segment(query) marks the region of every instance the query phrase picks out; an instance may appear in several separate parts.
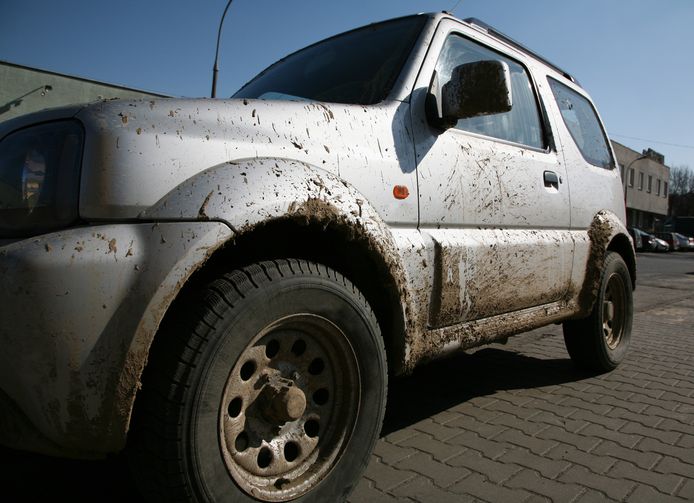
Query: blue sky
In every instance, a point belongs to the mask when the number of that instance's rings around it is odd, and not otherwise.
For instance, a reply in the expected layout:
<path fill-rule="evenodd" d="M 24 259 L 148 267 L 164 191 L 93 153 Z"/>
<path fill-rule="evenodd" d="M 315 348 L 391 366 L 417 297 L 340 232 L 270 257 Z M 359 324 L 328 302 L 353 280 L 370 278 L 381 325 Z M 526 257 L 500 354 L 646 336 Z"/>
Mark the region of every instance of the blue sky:
<path fill-rule="evenodd" d="M 576 76 L 594 99 L 612 138 L 638 151 L 650 147 L 664 154 L 668 165 L 688 165 L 694 169 L 694 55 L 694 0 L 456 0 L 434 1 L 412 0 L 289 1 L 269 0 L 234 0 L 226 19 L 222 36 L 218 96 L 228 96 L 255 74 L 285 54 L 330 35 L 368 23 L 406 14 L 454 9 L 457 17 L 478 17 L 521 42 Z M 137 1 L 67 0 L 52 1 L 0 0 L 0 60 L 178 96 L 209 96 L 217 26 L 227 0 L 141 0 Z"/>

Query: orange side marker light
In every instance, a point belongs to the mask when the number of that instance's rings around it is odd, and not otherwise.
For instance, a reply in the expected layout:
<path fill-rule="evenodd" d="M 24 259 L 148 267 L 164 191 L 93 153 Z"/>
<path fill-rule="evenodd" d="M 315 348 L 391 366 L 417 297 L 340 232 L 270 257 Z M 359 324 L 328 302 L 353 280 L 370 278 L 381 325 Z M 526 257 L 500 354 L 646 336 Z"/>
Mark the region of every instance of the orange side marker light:
<path fill-rule="evenodd" d="M 409 195 L 409 191 L 407 187 L 403 185 L 396 185 L 393 189 L 393 196 L 397 199 L 401 200 L 407 198 Z"/>

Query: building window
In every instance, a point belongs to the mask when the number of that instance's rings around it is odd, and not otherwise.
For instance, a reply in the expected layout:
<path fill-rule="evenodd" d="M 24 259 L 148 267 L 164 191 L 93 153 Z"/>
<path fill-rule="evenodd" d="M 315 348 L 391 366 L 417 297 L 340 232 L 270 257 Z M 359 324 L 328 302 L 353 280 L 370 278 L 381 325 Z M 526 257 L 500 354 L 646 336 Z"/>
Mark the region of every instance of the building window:
<path fill-rule="evenodd" d="M 634 185 L 634 170 L 635 169 L 631 168 L 629 170 L 629 181 L 628 183 L 630 187 L 633 187 Z"/>
<path fill-rule="evenodd" d="M 666 197 L 668 197 L 668 182 L 664 182 L 663 196 Z"/>
<path fill-rule="evenodd" d="M 660 196 L 661 182 L 661 180 L 659 179 L 657 179 L 656 184 L 656 195 L 659 196 Z"/>
<path fill-rule="evenodd" d="M 643 190 L 644 178 L 644 174 L 643 172 L 639 172 L 639 179 L 638 190 Z"/>
<path fill-rule="evenodd" d="M 649 175 L 648 178 L 647 193 L 651 193 L 652 191 L 652 183 L 653 179 L 652 175 Z"/>

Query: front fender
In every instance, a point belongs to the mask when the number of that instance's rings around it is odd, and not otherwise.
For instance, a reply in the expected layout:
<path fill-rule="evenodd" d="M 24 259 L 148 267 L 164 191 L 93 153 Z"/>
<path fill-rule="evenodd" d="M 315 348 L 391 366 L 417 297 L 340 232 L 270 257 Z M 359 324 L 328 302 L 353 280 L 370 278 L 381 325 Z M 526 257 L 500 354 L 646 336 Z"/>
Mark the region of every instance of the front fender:
<path fill-rule="evenodd" d="M 404 313 L 416 313 L 414 296 L 410 290 L 411 281 L 391 230 L 364 195 L 353 186 L 333 173 L 315 166 L 293 160 L 273 158 L 258 159 L 254 158 L 224 163 L 201 172 L 172 190 L 153 207 L 142 213 L 141 218 L 156 220 L 181 219 L 214 220 L 226 223 L 234 232 L 236 237 L 252 232 L 256 228 L 278 220 L 291 220 L 301 224 L 311 223 L 323 227 L 339 227 L 348 239 L 361 241 L 380 258 L 398 292 L 400 300 L 398 317 L 402 321 L 403 333 L 393 334 L 398 346 L 406 352 L 405 346 L 411 343 L 405 336 L 415 333 L 414 321 Z"/>

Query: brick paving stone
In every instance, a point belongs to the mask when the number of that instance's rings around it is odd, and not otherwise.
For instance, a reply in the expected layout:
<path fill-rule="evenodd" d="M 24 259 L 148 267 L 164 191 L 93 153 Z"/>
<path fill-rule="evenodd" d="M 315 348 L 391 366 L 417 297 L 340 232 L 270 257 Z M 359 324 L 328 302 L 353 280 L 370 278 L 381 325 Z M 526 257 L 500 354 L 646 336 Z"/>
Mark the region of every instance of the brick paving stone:
<path fill-rule="evenodd" d="M 679 447 L 685 448 L 686 449 L 690 449 L 694 448 L 694 435 L 688 434 L 682 436 L 676 445 Z"/>
<path fill-rule="evenodd" d="M 596 404 L 610 406 L 616 406 L 630 411 L 636 414 L 641 414 L 644 410 L 648 408 L 650 404 L 646 404 L 632 401 L 618 400 L 612 397 L 600 396 L 596 396 L 594 399 Z"/>
<path fill-rule="evenodd" d="M 634 449 L 625 448 L 613 442 L 605 441 L 596 447 L 591 453 L 597 457 L 604 456 L 608 456 L 615 458 L 632 462 L 644 469 L 651 469 L 662 457 L 661 453 L 647 452 L 643 451 L 638 448 Z"/>
<path fill-rule="evenodd" d="M 606 428 L 604 426 L 596 424 L 591 424 L 581 432 L 584 435 L 599 439 L 612 441 L 626 448 L 632 448 L 640 441 L 642 437 L 636 435 L 614 431 Z"/>
<path fill-rule="evenodd" d="M 473 431 L 466 431 L 450 439 L 448 442 L 461 446 L 481 452 L 482 452 L 488 457 L 492 459 L 496 458 L 502 455 L 508 450 L 514 448 L 514 446 L 506 442 L 500 441 L 496 438 L 492 440 L 481 436 Z"/>
<path fill-rule="evenodd" d="M 654 390 L 647 387 L 638 387 L 631 383 L 621 383 L 619 386 L 618 391 L 623 392 L 628 392 L 641 397 L 645 396 L 653 399 L 658 400 L 664 395 L 666 391 L 662 390 Z M 672 390 L 670 388 L 668 391 Z"/>
<path fill-rule="evenodd" d="M 461 446 L 449 443 L 445 443 L 437 440 L 431 436 L 426 434 L 421 434 L 403 441 L 399 445 L 406 447 L 412 447 L 423 452 L 430 453 L 437 461 L 444 461 L 463 452 Z"/>
<path fill-rule="evenodd" d="M 530 418 L 538 412 L 531 407 L 525 408 L 520 408 L 506 401 L 498 400 L 494 403 L 487 406 L 487 410 L 492 411 L 499 412 L 516 417 L 521 420 L 525 420 Z"/>
<path fill-rule="evenodd" d="M 573 503 L 598 503 L 613 502 L 614 500 L 610 498 L 606 495 L 600 492 L 592 490 L 586 490 L 583 494 L 578 497 Z"/>
<path fill-rule="evenodd" d="M 571 483 L 564 483 L 545 478 L 531 470 L 523 470 L 504 483 L 504 485 L 510 488 L 524 489 L 529 492 L 536 493 L 547 497 L 554 501 L 568 502 L 572 501 L 580 495 L 584 490 L 581 486 Z"/>
<path fill-rule="evenodd" d="M 364 478 L 362 478 L 349 498 L 349 503 L 397 503 L 398 499 L 382 491 L 375 489 L 372 482 Z"/>
<path fill-rule="evenodd" d="M 556 427 L 550 427 L 539 434 L 538 436 L 544 439 L 556 441 L 555 443 L 560 443 L 572 445 L 581 450 L 588 452 L 601 442 L 599 439 L 594 437 L 588 436 L 583 433 L 585 429 L 579 434 L 571 433 Z"/>
<path fill-rule="evenodd" d="M 437 423 L 429 419 L 427 419 L 416 423 L 411 427 L 418 431 L 430 435 L 437 440 L 444 442 L 459 433 L 458 429 Z"/>
<path fill-rule="evenodd" d="M 565 444 L 560 444 L 545 454 L 545 457 L 555 460 L 560 460 L 567 461 L 573 464 L 585 467 L 598 474 L 602 474 L 608 471 L 618 460 L 605 454 L 597 455 L 593 453 L 587 453 Z"/>
<path fill-rule="evenodd" d="M 621 501 L 633 490 L 636 485 L 634 482 L 597 474 L 582 466 L 573 466 L 558 478 L 564 482 L 577 484 L 593 490 L 598 491 L 606 495 L 611 499 Z"/>
<path fill-rule="evenodd" d="M 582 397 L 568 397 L 561 401 L 561 405 L 565 407 L 570 407 L 573 411 L 571 415 L 577 411 L 582 410 L 588 411 L 600 415 L 607 415 L 614 406 L 612 403 L 598 403 L 595 401 L 598 397 L 594 395 L 585 395 Z"/>
<path fill-rule="evenodd" d="M 471 474 L 471 471 L 461 466 L 453 466 L 434 460 L 430 455 L 422 453 L 418 453 L 413 456 L 404 459 L 397 463 L 395 467 L 402 470 L 407 470 L 426 477 L 432 480 L 436 486 L 445 488 Z"/>
<path fill-rule="evenodd" d="M 662 416 L 651 413 L 654 412 L 648 408 L 642 413 L 637 415 L 630 411 L 619 407 L 613 407 L 608 414 L 610 418 L 617 420 L 635 422 L 643 425 L 647 427 L 656 427 L 665 420 Z M 665 412 L 661 411 L 661 414 Z"/>
<path fill-rule="evenodd" d="M 571 466 L 571 463 L 552 459 L 546 456 L 539 456 L 523 448 L 518 448 L 508 452 L 498 460 L 511 463 L 539 472 L 542 476 L 550 479 L 554 479 Z"/>
<path fill-rule="evenodd" d="M 531 494 L 523 503 L 552 503 L 551 499 L 544 496 L 539 495 L 535 494 Z"/>
<path fill-rule="evenodd" d="M 450 466 L 458 467 L 464 467 L 473 472 L 484 475 L 490 481 L 494 483 L 501 483 L 520 471 L 521 467 L 509 462 L 505 459 L 502 461 L 493 460 L 485 457 L 482 453 L 472 450 L 468 450 L 463 453 L 447 461 Z"/>
<path fill-rule="evenodd" d="M 653 471 L 660 473 L 675 474 L 688 478 L 694 478 L 694 465 L 688 463 L 684 463 L 677 459 L 669 456 L 665 456 L 654 466 Z"/>
<path fill-rule="evenodd" d="M 439 424 L 443 424 L 445 425 L 449 422 L 460 418 L 461 416 L 459 413 L 448 410 L 444 410 L 432 416 L 431 419 L 435 422 Z"/>
<path fill-rule="evenodd" d="M 414 472 L 398 470 L 373 458 L 368 466 L 364 476 L 373 482 L 374 487 L 382 491 L 388 491 L 417 476 Z"/>
<path fill-rule="evenodd" d="M 481 422 L 472 417 L 461 415 L 462 417 L 451 421 L 445 426 L 458 429 L 459 431 L 471 431 L 476 433 L 481 437 L 490 439 L 495 437 L 509 428 L 505 426 Z"/>
<path fill-rule="evenodd" d="M 418 477 L 397 488 L 392 492 L 399 498 L 409 498 L 419 502 L 453 503 L 468 502 L 475 502 L 480 501 L 471 496 L 468 498 L 463 498 L 458 494 L 453 493 L 443 490 L 436 486 L 429 480 L 423 477 Z"/>
<path fill-rule="evenodd" d="M 526 448 L 535 453 L 540 455 L 546 452 L 556 445 L 557 445 L 557 442 L 543 438 L 540 438 L 527 435 L 518 430 L 512 431 L 508 430 L 498 436 L 497 436 L 495 440 L 503 441 Z M 555 427 L 548 427 L 539 434 L 542 435 Z"/>
<path fill-rule="evenodd" d="M 688 500 L 675 496 L 669 496 L 658 492 L 651 487 L 644 485 L 639 485 L 628 498 L 628 503 L 682 503 Z"/>
<path fill-rule="evenodd" d="M 638 450 L 642 451 L 659 453 L 677 458 L 685 463 L 689 463 L 694 465 L 694 450 L 674 446 L 670 446 L 656 440 L 648 438 L 644 438 L 638 445 Z"/>
<path fill-rule="evenodd" d="M 584 421 L 590 423 L 598 424 L 608 429 L 618 431 L 629 422 L 623 418 L 615 417 L 612 410 L 603 414 L 596 413 L 592 411 L 584 409 L 581 409 L 572 414 L 571 419 Z"/>
<path fill-rule="evenodd" d="M 387 441 L 397 445 L 401 442 L 421 434 L 415 431 L 410 429 L 405 428 L 400 430 L 390 433 L 383 438 Z"/>
<path fill-rule="evenodd" d="M 503 415 L 489 421 L 491 424 L 505 426 L 505 427 L 519 430 L 528 435 L 533 436 L 537 435 L 540 432 L 549 427 L 547 424 L 540 422 L 535 422 L 532 420 L 520 420 L 513 416 L 507 415 Z"/>
<path fill-rule="evenodd" d="M 558 404 L 551 403 L 545 400 L 535 400 L 527 406 L 538 410 L 545 411 L 557 415 L 561 417 L 567 417 L 575 413 L 576 409 L 573 405 L 566 400 L 562 401 Z"/>
<path fill-rule="evenodd" d="M 690 424 L 684 423 L 680 421 L 671 419 L 663 419 L 661 423 L 658 426 L 659 429 L 669 431 L 677 432 L 682 433 L 692 439 L 694 438 L 694 424 Z"/>
<path fill-rule="evenodd" d="M 623 427 L 620 431 L 621 433 L 634 434 L 643 437 L 647 437 L 655 439 L 670 445 L 676 444 L 682 435 L 682 433 L 675 431 L 667 431 L 663 429 L 649 428 L 634 422 L 630 422 Z"/>
<path fill-rule="evenodd" d="M 679 488 L 677 492 L 677 496 L 685 499 L 688 501 L 694 501 L 694 480 L 690 478 L 689 480 L 685 481 L 685 483 Z M 692 476 L 690 472 L 690 477 Z"/>
<path fill-rule="evenodd" d="M 632 480 L 641 484 L 645 484 L 653 487 L 662 493 L 667 494 L 672 494 L 681 484 L 682 478 L 678 475 L 657 473 L 652 471 L 642 469 L 631 463 L 620 460 L 608 473 L 610 477 Z"/>
<path fill-rule="evenodd" d="M 450 487 L 449 491 L 453 492 L 459 495 L 468 495 L 489 502 L 523 502 L 530 497 L 531 493 L 524 490 L 512 489 L 490 482 L 483 476 L 479 474 L 473 474 L 465 479 Z"/>
<path fill-rule="evenodd" d="M 374 450 L 374 454 L 379 457 L 384 464 L 390 465 L 410 456 L 414 455 L 417 451 L 411 448 L 399 446 L 386 441 L 378 442 Z"/>
<path fill-rule="evenodd" d="M 666 420 L 676 421 L 685 425 L 689 425 L 694 424 L 694 414 L 689 414 L 678 411 L 669 411 L 657 406 L 648 406 L 643 412 L 644 415 L 654 416 Z"/>
<path fill-rule="evenodd" d="M 459 414 L 471 417 L 481 422 L 486 422 L 500 415 L 500 412 L 494 410 L 490 410 L 477 406 L 470 404 L 466 403 L 464 404 L 457 405 L 450 409 Z"/>

